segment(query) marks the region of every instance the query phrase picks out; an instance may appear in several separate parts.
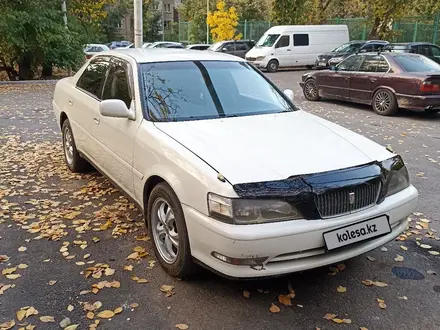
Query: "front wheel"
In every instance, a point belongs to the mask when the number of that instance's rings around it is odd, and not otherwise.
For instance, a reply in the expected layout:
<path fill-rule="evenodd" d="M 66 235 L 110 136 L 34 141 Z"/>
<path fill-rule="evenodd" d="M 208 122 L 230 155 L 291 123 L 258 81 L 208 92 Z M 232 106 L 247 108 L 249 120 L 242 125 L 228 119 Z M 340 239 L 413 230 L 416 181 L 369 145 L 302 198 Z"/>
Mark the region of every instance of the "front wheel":
<path fill-rule="evenodd" d="M 170 275 L 174 277 L 181 278 L 190 276 L 195 271 L 195 266 L 192 259 L 187 229 L 182 208 L 180 203 L 174 192 L 168 184 L 164 183 L 160 183 L 153 188 L 148 203 L 147 222 L 149 234 L 152 239 L 154 249 L 156 257 L 164 270 Z"/>
<path fill-rule="evenodd" d="M 374 110 L 377 114 L 385 116 L 389 116 L 393 115 L 398 111 L 398 107 L 396 98 L 394 94 L 390 90 L 384 89 L 380 89 L 375 93 L 373 97 L 372 104 Z"/>
<path fill-rule="evenodd" d="M 316 83 L 314 79 L 310 79 L 306 81 L 303 88 L 303 92 L 306 99 L 310 101 L 318 101 L 320 98 L 318 89 Z"/>
<path fill-rule="evenodd" d="M 272 73 L 277 71 L 279 66 L 279 64 L 277 60 L 271 60 L 267 65 L 267 71 Z"/>
<path fill-rule="evenodd" d="M 82 158 L 77 149 L 73 135 L 72 129 L 70 123 L 67 118 L 62 125 L 62 129 L 63 147 L 65 159 L 66 164 L 71 171 L 75 173 L 83 173 L 89 171 L 91 166 L 84 158 Z"/>

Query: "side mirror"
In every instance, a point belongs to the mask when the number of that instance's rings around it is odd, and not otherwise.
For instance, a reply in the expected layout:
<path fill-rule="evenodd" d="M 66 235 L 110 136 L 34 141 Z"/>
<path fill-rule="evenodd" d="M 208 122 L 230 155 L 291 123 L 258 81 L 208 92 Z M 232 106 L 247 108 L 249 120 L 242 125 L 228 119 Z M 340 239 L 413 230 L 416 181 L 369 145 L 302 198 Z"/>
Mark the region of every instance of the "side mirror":
<path fill-rule="evenodd" d="M 109 100 L 105 100 L 101 101 L 99 108 L 100 112 L 101 115 L 107 117 L 121 118 L 134 119 L 134 115 L 132 113 L 127 107 L 125 103 L 121 100 L 117 99 L 107 99 Z"/>
<path fill-rule="evenodd" d="M 334 72 L 338 71 L 338 67 L 336 66 L 331 66 L 330 70 L 332 71 L 336 71 Z"/>
<path fill-rule="evenodd" d="M 292 101 L 294 101 L 294 92 L 290 89 L 286 89 L 285 91 L 284 89 L 284 94 Z"/>

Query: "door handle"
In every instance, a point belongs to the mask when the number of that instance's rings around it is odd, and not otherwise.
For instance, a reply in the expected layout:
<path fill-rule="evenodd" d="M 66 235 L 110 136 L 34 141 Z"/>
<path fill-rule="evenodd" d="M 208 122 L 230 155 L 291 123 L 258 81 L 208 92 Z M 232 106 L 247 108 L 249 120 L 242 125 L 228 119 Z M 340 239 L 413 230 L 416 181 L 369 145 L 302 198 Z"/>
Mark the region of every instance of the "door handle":
<path fill-rule="evenodd" d="M 370 82 L 374 83 L 375 82 L 377 81 L 377 78 L 370 78 Z"/>
<path fill-rule="evenodd" d="M 97 124 L 101 123 L 100 122 L 100 119 L 95 117 L 94 116 L 93 121 Z"/>
<path fill-rule="evenodd" d="M 291 49 L 287 49 L 287 51 L 291 51 Z"/>
<path fill-rule="evenodd" d="M 71 106 L 73 106 L 73 102 L 70 100 L 69 99 L 68 104 Z"/>

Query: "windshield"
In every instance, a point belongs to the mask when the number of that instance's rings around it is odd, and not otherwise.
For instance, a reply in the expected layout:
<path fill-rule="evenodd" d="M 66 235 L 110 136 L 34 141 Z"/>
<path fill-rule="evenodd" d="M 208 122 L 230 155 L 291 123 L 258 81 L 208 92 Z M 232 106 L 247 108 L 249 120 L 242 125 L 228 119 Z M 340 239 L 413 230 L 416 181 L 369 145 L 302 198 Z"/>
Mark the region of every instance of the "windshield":
<path fill-rule="evenodd" d="M 345 53 L 350 52 L 348 53 L 354 52 L 359 49 L 362 45 L 362 43 L 347 43 L 340 46 L 333 50 L 333 52 L 340 53 Z"/>
<path fill-rule="evenodd" d="M 278 38 L 279 38 L 280 34 L 264 34 L 259 40 L 256 46 L 259 47 L 272 47 Z"/>
<path fill-rule="evenodd" d="M 175 121 L 218 118 L 286 112 L 296 110 L 283 94 L 278 90 L 246 62 L 211 61 L 146 63 L 141 65 L 141 86 L 144 96 L 143 103 L 152 121 Z"/>
<path fill-rule="evenodd" d="M 403 69 L 407 72 L 440 72 L 440 65 L 424 56 L 415 54 L 411 55 L 398 55 L 393 57 Z"/>
<path fill-rule="evenodd" d="M 223 42 L 217 42 L 213 44 L 207 49 L 211 50 L 216 51 L 223 45 Z"/>

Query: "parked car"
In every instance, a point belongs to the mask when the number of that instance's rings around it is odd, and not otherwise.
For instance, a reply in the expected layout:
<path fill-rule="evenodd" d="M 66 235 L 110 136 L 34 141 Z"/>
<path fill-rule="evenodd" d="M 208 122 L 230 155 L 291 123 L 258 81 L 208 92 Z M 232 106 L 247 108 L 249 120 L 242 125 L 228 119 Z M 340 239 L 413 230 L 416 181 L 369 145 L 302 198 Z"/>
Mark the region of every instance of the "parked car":
<path fill-rule="evenodd" d="M 394 43 L 385 48 L 394 52 L 415 53 L 423 55 L 440 64 L 440 47 L 434 44 L 425 42 L 410 42 L 406 43 Z"/>
<path fill-rule="evenodd" d="M 66 165 L 72 172 L 81 172 L 87 169 L 90 162 L 133 199 L 145 216 L 152 245 L 159 263 L 170 275 L 182 278 L 192 273 L 196 262 L 227 276 L 240 278 L 261 277 L 289 273 L 331 264 L 357 256 L 391 241 L 408 227 L 408 217 L 416 208 L 419 192 L 410 184 L 408 173 L 402 158 L 364 137 L 299 109 L 292 103 L 293 91 L 287 90 L 283 93 L 258 70 L 239 57 L 214 52 L 178 51 L 170 52 L 164 49 L 127 49 L 96 56 L 76 73 L 74 77 L 60 80 L 55 87 L 53 104 L 56 121 L 61 128 Z"/>
<path fill-rule="evenodd" d="M 389 45 L 389 41 L 375 40 L 371 40 L 367 41 L 352 41 L 344 44 L 338 47 L 332 51 L 322 54 L 318 56 L 315 62 L 315 68 L 328 68 L 332 66 L 336 65 L 343 61 L 347 57 L 355 53 L 378 52 L 382 50 Z"/>
<path fill-rule="evenodd" d="M 212 45 L 208 44 L 191 44 L 185 47 L 186 49 L 197 50 L 206 50 Z"/>
<path fill-rule="evenodd" d="M 208 49 L 215 52 L 220 52 L 228 54 L 237 56 L 243 58 L 245 58 L 246 53 L 255 45 L 254 41 L 250 40 L 240 40 L 238 41 L 232 40 L 228 41 L 223 41 L 217 42 L 211 45 Z"/>
<path fill-rule="evenodd" d="M 113 41 L 107 44 L 107 45 L 110 49 L 114 49 L 128 46 L 132 43 L 129 41 Z"/>
<path fill-rule="evenodd" d="M 176 42 L 163 41 L 159 42 L 156 42 L 152 43 L 145 47 L 146 48 L 179 48 L 183 49 L 184 47 L 182 43 Z"/>
<path fill-rule="evenodd" d="M 89 59 L 94 55 L 101 52 L 110 50 L 108 46 L 103 44 L 89 44 L 85 46 L 83 50 L 86 56 L 86 59 Z"/>
<path fill-rule="evenodd" d="M 331 70 L 313 72 L 304 74 L 300 83 L 306 98 L 312 101 L 318 101 L 321 97 L 345 100 L 372 105 L 375 112 L 380 115 L 393 115 L 401 108 L 434 112 L 440 111 L 440 65 L 433 61 L 419 54 L 385 52 L 381 53 L 368 53 L 351 55 Z"/>
<path fill-rule="evenodd" d="M 275 72 L 281 67 L 307 66 L 312 67 L 315 63 L 316 57 L 321 53 L 330 51 L 339 45 L 348 41 L 349 39 L 348 29 L 346 25 L 299 25 L 295 26 L 276 26 L 271 28 L 260 38 L 255 47 L 250 50 L 246 55 L 247 61 L 260 68 L 266 69 L 270 72 Z"/>

